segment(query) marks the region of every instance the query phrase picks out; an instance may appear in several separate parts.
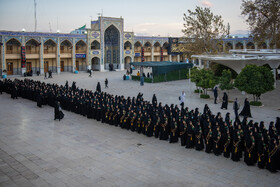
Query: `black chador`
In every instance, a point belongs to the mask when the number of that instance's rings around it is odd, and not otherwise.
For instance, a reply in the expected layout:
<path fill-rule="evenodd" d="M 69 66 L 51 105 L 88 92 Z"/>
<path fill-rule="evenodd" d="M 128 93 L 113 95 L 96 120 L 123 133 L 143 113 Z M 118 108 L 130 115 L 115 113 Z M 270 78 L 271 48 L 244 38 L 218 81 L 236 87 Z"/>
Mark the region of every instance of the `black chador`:
<path fill-rule="evenodd" d="M 160 137 L 159 136 L 160 129 L 160 125 L 161 119 L 158 113 L 157 113 L 155 117 L 155 121 L 154 119 L 155 123 L 153 127 L 153 129 L 155 137 L 156 138 Z"/>
<path fill-rule="evenodd" d="M 186 148 L 194 148 L 194 124 L 193 126 L 192 121 L 189 121 L 187 128 L 187 135 Z"/>
<path fill-rule="evenodd" d="M 245 142 L 244 159 L 245 163 L 249 166 L 251 166 L 255 164 L 254 162 L 255 158 L 253 157 L 256 157 L 255 150 L 256 150 L 255 147 L 255 140 L 253 134 L 252 136 L 252 131 L 250 131 L 248 135 L 245 138 Z"/>
<path fill-rule="evenodd" d="M 37 105 L 38 107 L 42 107 L 42 102 L 43 104 L 42 99 L 43 101 L 42 94 L 43 93 L 38 93 L 40 94 L 37 94 Z"/>
<path fill-rule="evenodd" d="M 145 132 L 146 136 L 150 137 L 153 136 L 153 126 L 151 122 L 151 117 L 149 116 L 148 115 L 145 121 Z"/>
<path fill-rule="evenodd" d="M 278 148 L 277 144 L 276 139 L 272 138 L 274 139 L 271 139 L 268 150 L 268 160 L 266 168 L 271 172 L 277 172 L 277 160 L 278 162 L 279 156 L 277 155 L 278 149 Z"/>
<path fill-rule="evenodd" d="M 234 161 L 240 161 L 240 157 L 241 153 L 239 152 L 242 152 L 241 147 L 241 138 L 240 134 L 238 130 L 237 129 L 235 133 L 234 131 L 233 140 L 233 142 L 231 158 Z"/>
<path fill-rule="evenodd" d="M 260 135 L 257 147 L 258 157 L 258 164 L 257 164 L 260 169 L 264 169 L 266 165 L 267 159 L 267 153 L 266 144 L 264 143 L 264 139 L 262 135 Z"/>
<path fill-rule="evenodd" d="M 184 117 L 184 118 L 180 124 L 179 127 L 180 134 L 181 146 L 185 146 L 186 145 L 187 133 L 187 126 L 186 117 Z"/>
<path fill-rule="evenodd" d="M 210 153 L 212 152 L 213 144 L 212 131 L 210 127 L 210 125 L 208 125 L 205 129 L 204 133 L 205 139 L 205 151 L 206 153 Z"/>
<path fill-rule="evenodd" d="M 221 139 L 221 134 L 220 130 L 218 126 L 216 126 L 214 131 L 213 132 L 213 153 L 217 156 L 221 154 L 222 153 L 222 149 L 224 148 L 222 148 Z"/>
<path fill-rule="evenodd" d="M 137 119 L 136 113 L 132 113 L 132 114 L 130 122 L 130 130 L 134 132 L 136 127 L 136 121 L 137 123 L 136 117 Z"/>
<path fill-rule="evenodd" d="M 178 127 L 177 122 L 175 118 L 173 118 L 170 124 L 170 137 L 169 142 L 172 143 L 177 143 L 178 141 Z"/>
<path fill-rule="evenodd" d="M 169 136 L 168 138 L 169 133 L 168 120 L 167 116 L 165 115 L 162 121 L 161 120 L 160 131 L 160 138 L 158 139 L 163 140 L 168 140 Z"/>
<path fill-rule="evenodd" d="M 202 130 L 199 122 L 198 122 L 195 127 L 195 149 L 199 151 L 203 150 L 204 149 L 203 136 Z"/>
<path fill-rule="evenodd" d="M 141 130 L 142 126 L 141 128 L 142 124 L 142 120 L 141 122 L 142 115 L 141 112 L 138 116 L 137 120 L 136 131 L 136 132 L 140 134 L 141 132 Z"/>
<path fill-rule="evenodd" d="M 229 158 L 230 156 L 230 155 L 232 148 L 231 140 L 229 130 L 228 130 L 224 133 L 222 133 L 222 137 L 223 153 L 224 157 Z"/>

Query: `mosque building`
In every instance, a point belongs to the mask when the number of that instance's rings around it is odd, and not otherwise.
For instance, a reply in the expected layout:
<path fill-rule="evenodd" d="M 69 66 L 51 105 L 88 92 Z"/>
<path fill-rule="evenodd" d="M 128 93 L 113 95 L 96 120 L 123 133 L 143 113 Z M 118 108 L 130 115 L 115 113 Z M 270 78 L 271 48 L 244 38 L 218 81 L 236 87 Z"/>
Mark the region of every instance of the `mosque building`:
<path fill-rule="evenodd" d="M 111 63 L 114 69 L 123 70 L 129 68 L 129 62 L 157 61 L 164 61 L 181 62 L 185 61 L 182 53 L 178 53 L 172 52 L 170 45 L 172 38 L 166 37 L 142 36 L 137 36 L 132 32 L 126 32 L 124 29 L 124 18 L 100 17 L 95 21 L 91 21 L 91 28 L 82 27 L 68 34 L 58 33 L 26 32 L 0 31 L 0 75 L 21 75 L 32 70 L 33 75 L 37 72 L 41 74 L 50 70 L 55 73 L 80 71 L 84 71 L 91 69 L 101 71 L 107 71 Z M 265 42 L 259 45 L 255 43 L 251 38 L 228 38 L 223 40 L 223 50 L 227 51 L 231 49 L 266 49 L 270 47 L 269 42 Z"/>

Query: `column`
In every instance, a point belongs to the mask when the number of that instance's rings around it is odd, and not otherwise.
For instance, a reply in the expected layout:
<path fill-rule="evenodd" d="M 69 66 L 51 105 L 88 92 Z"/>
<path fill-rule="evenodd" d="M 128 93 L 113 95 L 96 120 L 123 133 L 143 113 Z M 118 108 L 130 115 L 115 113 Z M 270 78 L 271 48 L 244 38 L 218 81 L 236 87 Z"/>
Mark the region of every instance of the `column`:
<path fill-rule="evenodd" d="M 44 75 L 44 44 L 42 36 L 40 39 L 41 44 L 40 42 L 40 74 L 43 75 Z"/>
<path fill-rule="evenodd" d="M 154 61 L 154 46 L 151 46 L 152 51 L 151 52 L 151 61 Z"/>
<path fill-rule="evenodd" d="M 267 49 L 270 49 L 270 45 L 269 40 L 266 40 Z"/>
<path fill-rule="evenodd" d="M 254 46 L 255 50 L 258 50 L 258 45 L 255 41 L 254 43 Z"/>
<path fill-rule="evenodd" d="M 74 73 L 75 72 L 76 64 L 76 52 L 75 51 L 76 47 L 75 42 L 75 38 L 73 38 L 72 51 L 72 72 Z"/>
<path fill-rule="evenodd" d="M 23 68 L 22 65 L 21 65 L 22 76 L 26 71 L 26 63 L 25 61 L 25 65 Z M 23 35 L 22 42 L 22 47 L 25 47 L 25 38 Z M 22 64 L 22 58 L 20 61 L 20 65 L 21 63 Z M 26 50 L 26 49 L 25 48 L 25 50 Z M 26 58 L 26 57 L 25 56 L 25 58 Z"/>
<path fill-rule="evenodd" d="M 91 64 L 91 60 L 90 62 L 91 57 L 90 59 L 91 45 L 91 43 L 88 36 L 89 34 L 88 32 L 87 35 L 87 49 L 86 58 L 87 66 L 87 70 L 91 70 L 92 69 Z"/>
<path fill-rule="evenodd" d="M 170 55 L 168 55 L 168 58 L 171 63 L 172 61 L 172 56 Z"/>
<path fill-rule="evenodd" d="M 60 64 L 60 38 L 58 38 L 57 43 L 57 74 L 60 74 L 60 67 L 61 69 Z"/>
<path fill-rule="evenodd" d="M 223 52 L 226 52 L 226 49 L 224 41 L 223 44 Z"/>
<path fill-rule="evenodd" d="M 274 88 L 276 88 L 277 72 L 277 68 L 273 68 L 274 84 Z"/>
<path fill-rule="evenodd" d="M 2 46 L 2 50 L 1 48 L 2 52 L 1 61 L 2 62 L 1 73 L 0 71 L 1 75 L 5 75 L 8 73 L 6 72 L 3 73 L 3 70 L 7 70 L 6 67 L 5 51 L 6 46 L 5 43 L 4 36 L 2 36 L 2 42 L 1 40 Z"/>
<path fill-rule="evenodd" d="M 177 55 L 177 62 L 180 62 L 180 55 Z"/>
<path fill-rule="evenodd" d="M 234 51 L 236 49 L 235 45 L 235 41 L 232 42 L 233 48 Z"/>
<path fill-rule="evenodd" d="M 244 39 L 243 44 L 243 48 L 246 52 L 247 50 L 246 45 L 246 41 Z"/>
<path fill-rule="evenodd" d="M 202 68 L 202 61 L 200 57 L 199 60 L 199 65 L 198 63 L 199 68 Z"/>

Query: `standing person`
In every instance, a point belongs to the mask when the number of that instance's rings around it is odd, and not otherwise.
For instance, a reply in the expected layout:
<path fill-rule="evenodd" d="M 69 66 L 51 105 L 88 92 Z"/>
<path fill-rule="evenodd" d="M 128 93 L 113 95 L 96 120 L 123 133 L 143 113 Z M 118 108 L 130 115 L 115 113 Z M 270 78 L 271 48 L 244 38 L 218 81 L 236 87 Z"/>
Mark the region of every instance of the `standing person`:
<path fill-rule="evenodd" d="M 47 79 L 47 72 L 45 72 L 44 75 L 45 75 L 44 79 Z"/>
<path fill-rule="evenodd" d="M 217 104 L 218 90 L 217 86 L 216 85 L 213 91 L 214 93 L 214 104 Z"/>
<path fill-rule="evenodd" d="M 60 101 L 56 102 L 54 109 L 54 113 L 55 115 L 54 120 L 59 119 L 59 122 L 62 118 L 63 120 L 64 115 L 61 109 L 60 102 L 58 102 Z"/>
<path fill-rule="evenodd" d="M 244 102 L 244 106 L 240 114 L 239 115 L 246 117 L 253 117 L 251 115 L 250 108 L 250 104 L 248 100 L 248 98 L 246 98 Z"/>
<path fill-rule="evenodd" d="M 108 88 L 108 79 L 106 77 L 105 82 L 105 88 Z"/>
<path fill-rule="evenodd" d="M 96 91 L 100 93 L 101 91 L 101 89 L 100 82 L 98 82 L 96 87 Z"/>
<path fill-rule="evenodd" d="M 184 91 L 181 92 L 180 100 L 180 104 L 182 108 L 184 108 L 185 96 L 186 95 Z"/>
<path fill-rule="evenodd" d="M 235 115 L 235 120 L 239 119 L 238 111 L 239 109 L 239 105 L 238 100 L 236 97 L 233 105 L 233 107 Z"/>
<path fill-rule="evenodd" d="M 52 71 L 50 69 L 49 71 L 48 74 L 49 72 L 49 77 L 47 78 L 52 78 Z"/>
<path fill-rule="evenodd" d="M 92 77 L 92 71 L 93 70 L 89 69 L 89 77 Z"/>
<path fill-rule="evenodd" d="M 228 103 L 228 96 L 226 92 L 224 92 L 222 105 L 221 108 L 222 109 L 226 109 L 227 111 Z"/>

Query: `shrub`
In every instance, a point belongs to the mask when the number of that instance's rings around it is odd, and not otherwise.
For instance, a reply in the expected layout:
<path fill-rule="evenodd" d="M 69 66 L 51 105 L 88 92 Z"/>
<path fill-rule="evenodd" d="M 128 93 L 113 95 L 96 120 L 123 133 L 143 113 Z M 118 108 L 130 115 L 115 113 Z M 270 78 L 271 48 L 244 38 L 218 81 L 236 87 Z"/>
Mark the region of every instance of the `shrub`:
<path fill-rule="evenodd" d="M 200 93 L 198 92 L 202 93 L 202 90 L 197 89 L 193 91 L 195 92 L 193 93 Z"/>
<path fill-rule="evenodd" d="M 211 98 L 210 97 L 210 95 L 206 94 L 202 94 L 201 93 L 200 98 L 207 99 Z"/>
<path fill-rule="evenodd" d="M 250 105 L 255 106 L 262 106 L 262 102 L 258 101 L 252 101 L 251 100 Z"/>

